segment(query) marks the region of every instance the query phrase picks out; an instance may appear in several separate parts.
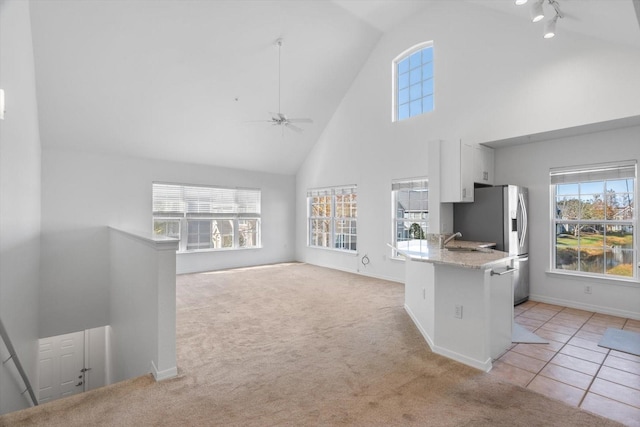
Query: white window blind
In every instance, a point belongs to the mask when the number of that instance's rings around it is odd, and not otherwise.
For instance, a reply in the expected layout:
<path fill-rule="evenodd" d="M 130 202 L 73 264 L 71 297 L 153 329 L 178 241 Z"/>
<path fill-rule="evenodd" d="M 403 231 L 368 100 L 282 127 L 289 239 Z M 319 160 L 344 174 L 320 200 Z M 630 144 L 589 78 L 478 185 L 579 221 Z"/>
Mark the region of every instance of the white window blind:
<path fill-rule="evenodd" d="M 428 188 L 428 179 L 417 179 L 415 180 L 400 180 L 392 182 L 392 191 L 405 190 L 409 190 L 426 191 Z"/>
<path fill-rule="evenodd" d="M 183 190 L 183 186 L 174 185 L 158 184 L 154 183 L 152 186 L 153 200 L 153 214 L 156 215 L 161 214 L 164 216 L 175 216 L 182 217 L 185 211 Z"/>
<path fill-rule="evenodd" d="M 611 163 L 606 163 L 597 165 L 581 166 L 566 168 L 551 168 L 550 175 L 551 184 L 557 184 L 608 180 L 636 178 L 636 161 L 627 161 L 629 162 Z"/>
<path fill-rule="evenodd" d="M 356 194 L 357 186 L 353 185 L 336 187 L 329 188 L 315 189 L 311 189 L 307 191 L 307 197 L 317 197 L 324 196 L 339 195 Z"/>
<path fill-rule="evenodd" d="M 260 214 L 261 194 L 260 190 L 252 189 L 234 189 L 224 188 L 153 183 L 153 214 L 157 216 L 217 217 L 242 216 L 258 217 Z"/>

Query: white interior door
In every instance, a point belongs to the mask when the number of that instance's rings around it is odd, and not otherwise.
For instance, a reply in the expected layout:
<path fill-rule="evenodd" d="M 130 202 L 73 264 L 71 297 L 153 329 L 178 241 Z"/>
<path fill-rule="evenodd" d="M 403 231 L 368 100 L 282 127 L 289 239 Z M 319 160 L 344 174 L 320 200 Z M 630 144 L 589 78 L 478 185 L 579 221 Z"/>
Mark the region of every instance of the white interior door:
<path fill-rule="evenodd" d="M 59 398 L 69 396 L 84 391 L 84 331 L 41 339 L 39 349 L 39 388 L 38 402 L 42 403 Z"/>

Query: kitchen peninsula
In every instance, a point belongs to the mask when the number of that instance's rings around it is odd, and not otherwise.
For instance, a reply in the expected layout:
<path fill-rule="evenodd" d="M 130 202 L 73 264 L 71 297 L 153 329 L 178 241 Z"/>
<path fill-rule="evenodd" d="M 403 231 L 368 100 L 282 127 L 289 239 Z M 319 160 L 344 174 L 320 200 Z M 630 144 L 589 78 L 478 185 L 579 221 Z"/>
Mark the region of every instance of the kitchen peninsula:
<path fill-rule="evenodd" d="M 506 253 L 488 248 L 489 244 L 480 242 L 454 241 L 443 249 L 430 246 L 427 252 L 401 252 L 406 258 L 405 308 L 408 313 L 434 352 L 487 372 L 492 368 L 492 361 L 511 346 L 513 312 L 512 257 Z"/>

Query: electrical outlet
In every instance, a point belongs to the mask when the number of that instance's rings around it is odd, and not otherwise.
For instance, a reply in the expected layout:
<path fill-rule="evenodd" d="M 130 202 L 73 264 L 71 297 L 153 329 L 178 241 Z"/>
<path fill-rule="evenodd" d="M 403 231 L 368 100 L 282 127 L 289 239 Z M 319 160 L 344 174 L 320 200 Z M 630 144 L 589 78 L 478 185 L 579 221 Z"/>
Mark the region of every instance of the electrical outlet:
<path fill-rule="evenodd" d="M 460 319 L 462 319 L 463 315 L 463 306 L 461 305 L 455 305 L 455 310 L 454 317 Z"/>
<path fill-rule="evenodd" d="M 592 294 L 592 286 L 590 285 L 585 285 L 584 290 L 585 293 L 588 294 Z"/>

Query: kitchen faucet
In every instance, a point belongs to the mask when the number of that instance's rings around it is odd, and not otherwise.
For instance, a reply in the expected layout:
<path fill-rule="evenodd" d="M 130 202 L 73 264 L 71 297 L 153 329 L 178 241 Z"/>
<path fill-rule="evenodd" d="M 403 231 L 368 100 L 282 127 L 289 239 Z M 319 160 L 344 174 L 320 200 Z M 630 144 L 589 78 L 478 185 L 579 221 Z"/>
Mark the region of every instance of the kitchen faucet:
<path fill-rule="evenodd" d="M 462 233 L 460 232 L 456 232 L 456 233 L 452 235 L 446 239 L 443 239 L 443 236 L 440 236 L 440 249 L 444 249 L 445 245 L 449 242 L 457 237 L 462 237 Z"/>

